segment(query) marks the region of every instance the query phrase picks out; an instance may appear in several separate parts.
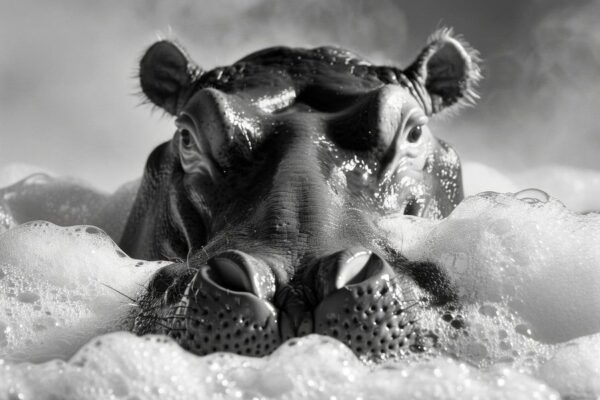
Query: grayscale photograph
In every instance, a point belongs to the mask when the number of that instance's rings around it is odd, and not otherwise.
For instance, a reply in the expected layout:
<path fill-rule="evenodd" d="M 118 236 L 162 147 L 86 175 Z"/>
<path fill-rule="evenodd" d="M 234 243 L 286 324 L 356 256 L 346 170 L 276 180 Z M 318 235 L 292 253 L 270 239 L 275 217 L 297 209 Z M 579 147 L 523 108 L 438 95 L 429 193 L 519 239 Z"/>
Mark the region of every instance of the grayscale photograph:
<path fill-rule="evenodd" d="M 220 0 L 55 0 L 0 0 L 0 400 L 155 400 L 162 399 L 333 400 L 410 399 L 600 400 L 600 121 L 600 0 Z"/>

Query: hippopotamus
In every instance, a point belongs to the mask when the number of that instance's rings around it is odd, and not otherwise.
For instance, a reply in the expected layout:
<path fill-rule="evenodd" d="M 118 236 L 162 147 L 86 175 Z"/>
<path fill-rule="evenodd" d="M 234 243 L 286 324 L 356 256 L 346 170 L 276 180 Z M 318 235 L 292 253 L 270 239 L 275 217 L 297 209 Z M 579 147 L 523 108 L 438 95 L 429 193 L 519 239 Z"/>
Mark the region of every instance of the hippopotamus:
<path fill-rule="evenodd" d="M 230 65 L 204 71 L 177 42 L 162 39 L 149 47 L 139 62 L 140 89 L 148 101 L 174 118 L 175 135 L 150 153 L 141 181 L 130 185 L 138 192 L 118 191 L 115 195 L 128 212 L 117 211 L 108 198 L 84 188 L 77 192 L 82 201 L 96 203 L 104 216 L 117 213 L 122 226 L 106 226 L 83 205 L 86 220 L 107 230 L 126 254 L 137 259 L 170 261 L 153 275 L 131 316 L 131 329 L 138 334 L 166 334 L 190 351 L 201 355 L 221 350 L 256 356 L 268 354 L 287 339 L 312 333 L 333 336 L 349 346 L 356 354 L 378 358 L 422 350 L 435 345 L 435 335 L 418 326 L 419 309 L 451 303 L 455 296 L 442 271 L 434 263 L 409 261 L 382 226 L 397 218 L 444 218 L 463 200 L 460 159 L 452 147 L 431 133 L 427 121 L 438 115 L 452 112 L 476 101 L 475 88 L 481 76 L 477 51 L 446 28 L 433 34 L 414 62 L 405 68 L 377 65 L 350 51 L 337 47 L 300 48 L 274 47 L 253 53 Z M 36 206 L 23 208 L 22 194 L 45 187 L 49 178 L 41 176 L 15 185 L 0 198 L 0 215 L 8 227 Z M 60 203 L 66 187 L 62 183 L 42 196 Z"/>
<path fill-rule="evenodd" d="M 222 350 L 251 355 L 266 355 L 287 339 L 312 332 L 335 337 L 363 356 L 383 356 L 422 349 L 431 344 L 431 336 L 418 327 L 418 307 L 451 301 L 452 293 L 439 269 L 434 264 L 407 260 L 379 228 L 379 223 L 390 216 L 405 215 L 427 218 L 445 218 L 463 198 L 460 159 L 450 145 L 434 137 L 427 125 L 431 117 L 473 102 L 475 86 L 480 76 L 477 53 L 449 30 L 436 32 L 414 62 L 406 68 L 374 65 L 354 52 L 336 47 L 300 48 L 276 47 L 255 52 L 228 66 L 203 71 L 177 43 L 164 40 L 153 44 L 141 58 L 139 73 L 141 88 L 148 101 L 173 116 L 176 128 L 172 139 L 157 147 L 150 156 L 120 244 L 130 256 L 145 259 L 166 259 L 174 262 L 154 274 L 134 319 L 133 330 L 139 334 L 162 333 L 174 338 L 185 348 L 200 355 Z"/>

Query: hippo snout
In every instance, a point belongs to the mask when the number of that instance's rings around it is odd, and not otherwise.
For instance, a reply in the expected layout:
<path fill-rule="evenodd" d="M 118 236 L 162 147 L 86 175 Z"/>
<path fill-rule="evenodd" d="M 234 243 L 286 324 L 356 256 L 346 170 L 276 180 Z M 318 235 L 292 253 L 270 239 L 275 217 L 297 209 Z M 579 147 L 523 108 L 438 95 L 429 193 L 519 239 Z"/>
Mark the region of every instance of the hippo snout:
<path fill-rule="evenodd" d="M 289 338 L 315 333 L 331 336 L 345 343 L 358 355 L 380 358 L 414 349 L 419 337 L 415 311 L 422 300 L 422 295 L 414 282 L 406 274 L 398 273 L 378 254 L 359 246 L 345 249 L 319 258 L 305 267 L 305 272 L 292 281 L 281 285 L 271 263 L 266 262 L 260 257 L 237 250 L 227 250 L 209 259 L 207 263 L 194 270 L 181 264 L 164 268 L 179 270 L 177 278 L 171 278 L 169 285 L 164 285 L 164 274 L 156 274 L 165 291 L 161 307 L 166 311 L 161 318 L 162 332 L 176 339 L 184 348 L 201 355 L 219 351 L 228 351 L 245 355 L 260 356 L 268 354 Z M 137 328 L 141 334 L 147 323 L 143 317 L 138 317 Z"/>

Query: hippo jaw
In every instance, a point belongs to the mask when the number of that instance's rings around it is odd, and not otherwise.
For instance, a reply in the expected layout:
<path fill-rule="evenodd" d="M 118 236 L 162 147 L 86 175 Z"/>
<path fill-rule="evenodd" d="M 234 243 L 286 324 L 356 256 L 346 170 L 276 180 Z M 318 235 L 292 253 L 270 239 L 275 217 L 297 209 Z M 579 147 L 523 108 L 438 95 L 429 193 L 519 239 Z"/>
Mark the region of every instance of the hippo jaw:
<path fill-rule="evenodd" d="M 378 229 L 378 222 L 390 215 L 405 214 L 434 218 L 444 217 L 463 199 L 459 159 L 451 147 L 435 138 L 425 124 L 432 115 L 470 100 L 478 75 L 476 57 L 447 31 L 435 35 L 416 61 L 407 70 L 374 66 L 350 52 L 335 48 L 301 49 L 273 48 L 249 56 L 230 66 L 203 72 L 174 44 L 162 41 L 152 46 L 141 60 L 141 87 L 150 100 L 176 117 L 177 130 L 172 140 L 158 147 L 150 156 L 140 190 L 120 245 L 131 255 L 140 258 L 167 258 L 176 262 L 156 273 L 140 303 L 143 307 L 134 320 L 137 333 L 162 332 L 176 338 L 181 345 L 199 355 L 222 350 L 255 355 L 267 354 L 286 338 L 316 332 L 339 338 L 360 354 L 381 357 L 426 347 L 428 338 L 415 323 L 419 307 L 451 298 L 442 276 L 429 264 L 410 263 Z"/>

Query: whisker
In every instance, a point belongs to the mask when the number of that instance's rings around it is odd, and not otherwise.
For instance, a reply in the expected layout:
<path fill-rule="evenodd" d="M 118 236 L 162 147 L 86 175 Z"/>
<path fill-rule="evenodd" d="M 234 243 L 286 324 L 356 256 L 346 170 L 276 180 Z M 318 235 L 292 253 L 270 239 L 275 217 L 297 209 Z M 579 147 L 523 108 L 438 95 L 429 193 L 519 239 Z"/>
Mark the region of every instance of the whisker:
<path fill-rule="evenodd" d="M 122 292 L 115 288 L 109 285 L 102 282 L 98 282 L 102 285 L 109 289 L 110 289 L 126 298 L 136 305 L 140 306 L 136 300 Z"/>
<path fill-rule="evenodd" d="M 158 320 L 153 320 L 155 321 L 151 321 L 156 325 L 168 331 L 182 330 L 186 330 L 184 328 L 180 329 L 175 329 L 162 322 Z"/>

